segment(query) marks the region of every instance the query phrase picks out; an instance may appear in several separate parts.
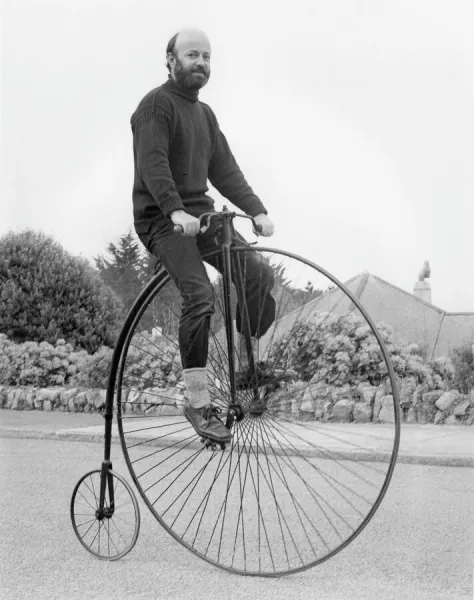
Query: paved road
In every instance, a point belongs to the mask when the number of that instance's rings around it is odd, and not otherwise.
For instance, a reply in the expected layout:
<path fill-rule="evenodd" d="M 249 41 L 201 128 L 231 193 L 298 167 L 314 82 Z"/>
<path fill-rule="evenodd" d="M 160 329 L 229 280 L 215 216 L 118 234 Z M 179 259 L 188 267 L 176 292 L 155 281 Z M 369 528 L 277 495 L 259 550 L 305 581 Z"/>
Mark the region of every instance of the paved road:
<path fill-rule="evenodd" d="M 112 563 L 99 561 L 84 551 L 75 538 L 69 519 L 69 503 L 73 486 L 83 473 L 100 465 L 101 447 L 95 443 L 6 438 L 1 438 L 0 443 L 1 516 L 0 559 L 0 597 L 13 600 L 27 598 L 63 599 L 172 598 L 252 598 L 277 600 L 295 598 L 342 599 L 425 599 L 472 598 L 472 566 L 474 527 L 472 510 L 473 488 L 472 469 L 400 464 L 396 469 L 387 496 L 369 525 L 359 537 L 336 557 L 309 571 L 282 579 L 242 578 L 219 570 L 198 559 L 172 539 L 154 520 L 141 500 L 142 528 L 137 546 L 124 560 Z M 113 454 L 115 470 L 127 476 L 125 465 L 116 446 Z"/>

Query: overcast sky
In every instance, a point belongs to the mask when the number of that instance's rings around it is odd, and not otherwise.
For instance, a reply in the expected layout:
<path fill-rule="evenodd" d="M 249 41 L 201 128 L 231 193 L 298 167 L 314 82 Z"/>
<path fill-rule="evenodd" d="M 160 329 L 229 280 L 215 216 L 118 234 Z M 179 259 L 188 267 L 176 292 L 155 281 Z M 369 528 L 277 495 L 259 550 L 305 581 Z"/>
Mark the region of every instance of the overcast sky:
<path fill-rule="evenodd" d="M 6 0 L 3 21 L 3 136 L 4 170 L 0 217 L 0 234 L 28 227 L 51 234 L 69 251 L 89 258 L 105 252 L 106 245 L 131 229 L 133 160 L 129 118 L 143 95 L 167 79 L 164 63 L 167 40 L 180 28 L 193 25 L 207 31 L 212 45 L 211 78 L 200 97 L 212 106 L 248 181 L 266 205 L 277 229 L 270 245 L 303 254 L 344 281 L 365 270 L 411 292 L 425 260 L 431 261 L 432 303 L 448 311 L 474 311 L 474 3 L 470 0 L 357 0 L 229 1 L 84 0 L 80 1 Z M 211 190 L 220 207 L 222 198 Z M 241 231 L 252 238 L 246 225 Z"/>

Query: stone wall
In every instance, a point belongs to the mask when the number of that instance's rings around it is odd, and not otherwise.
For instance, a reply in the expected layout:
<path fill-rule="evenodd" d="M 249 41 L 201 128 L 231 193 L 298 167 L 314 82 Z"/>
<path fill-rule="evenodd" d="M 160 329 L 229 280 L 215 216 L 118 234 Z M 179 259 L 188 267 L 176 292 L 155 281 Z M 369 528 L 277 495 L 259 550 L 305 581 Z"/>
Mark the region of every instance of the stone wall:
<path fill-rule="evenodd" d="M 394 421 L 393 398 L 390 385 L 386 383 L 376 386 L 361 383 L 357 388 L 343 387 L 335 387 L 320 383 L 310 384 L 303 386 L 296 385 L 292 394 L 283 389 L 275 392 L 271 399 L 270 410 L 276 414 L 283 412 L 290 413 L 294 418 L 308 421 L 317 420 L 325 422 L 384 423 Z M 415 384 L 414 380 L 408 378 L 401 383 L 398 391 L 401 410 L 402 422 L 424 424 L 461 424 L 472 425 L 474 421 L 474 390 L 468 395 L 463 395 L 455 390 L 448 391 L 440 390 L 429 391 L 425 386 Z"/>
<path fill-rule="evenodd" d="M 361 384 L 356 388 L 338 388 L 320 384 L 306 384 L 276 391 L 269 399 L 269 411 L 275 413 L 291 413 L 293 417 L 303 420 L 317 420 L 325 422 L 383 423 L 394 421 L 392 389 L 385 384 L 377 386 Z M 439 390 L 429 391 L 423 386 L 417 386 L 409 378 L 401 383 L 399 392 L 403 423 L 421 423 L 474 425 L 474 390 L 468 395 L 463 395 L 455 390 L 447 391 Z M 0 386 L 0 408 L 14 410 L 33 410 L 94 413 L 103 411 L 105 407 L 106 391 L 101 389 L 9 387 Z M 123 391 L 122 411 L 126 413 L 145 414 L 152 416 L 172 416 L 182 413 L 185 401 L 184 389 L 180 386 L 167 388 L 150 388 L 143 391 Z"/>
<path fill-rule="evenodd" d="M 58 388 L 10 387 L 0 386 L 0 408 L 14 410 L 33 410 L 92 413 L 105 411 L 106 391 L 102 389 Z M 129 391 L 124 391 L 121 399 L 122 403 L 122 411 L 128 413 L 147 414 L 155 416 L 175 415 L 182 413 L 184 402 L 184 395 L 182 389 L 175 387 L 170 388 L 150 388 L 143 392 Z"/>

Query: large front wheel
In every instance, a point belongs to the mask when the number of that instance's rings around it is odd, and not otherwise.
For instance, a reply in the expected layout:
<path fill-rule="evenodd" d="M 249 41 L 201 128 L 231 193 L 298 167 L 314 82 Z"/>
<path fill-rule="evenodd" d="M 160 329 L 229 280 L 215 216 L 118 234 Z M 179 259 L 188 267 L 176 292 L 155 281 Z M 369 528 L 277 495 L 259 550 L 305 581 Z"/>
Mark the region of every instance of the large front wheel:
<path fill-rule="evenodd" d="M 362 306 L 355 282 L 347 288 L 319 266 L 286 252 L 262 248 L 232 248 L 232 256 L 239 258 L 244 284 L 248 281 L 250 270 L 255 283 L 255 269 L 247 269 L 245 265 L 262 263 L 261 282 L 268 281 L 268 264 L 273 272 L 271 294 L 275 302 L 275 318 L 255 349 L 257 360 L 283 371 L 292 368 L 298 379 L 290 381 L 275 380 L 264 386 L 240 390 L 232 400 L 221 276 L 209 266 L 209 275 L 215 291 L 215 312 L 211 325 L 208 365 L 208 385 L 214 404 L 222 409 L 224 418 L 231 404 L 238 405 L 241 419 L 233 422 L 233 440 L 224 453 L 207 451 L 182 413 L 186 398 L 181 376 L 178 331 L 181 299 L 174 285 L 164 273 L 158 274 L 142 293 L 127 319 L 110 383 L 116 390 L 118 425 L 124 454 L 133 480 L 152 513 L 176 540 L 205 560 L 216 566 L 245 575 L 276 576 L 308 569 L 338 553 L 360 533 L 373 516 L 387 490 L 396 461 L 400 431 L 400 413 L 394 373 L 384 342 L 391 337 L 386 328 L 377 329 Z M 268 321 L 268 305 L 263 294 L 250 308 L 253 320 Z M 257 395 L 261 409 L 251 410 Z M 240 294 L 233 294 L 233 309 Z M 235 343 L 237 372 L 240 363 Z"/>

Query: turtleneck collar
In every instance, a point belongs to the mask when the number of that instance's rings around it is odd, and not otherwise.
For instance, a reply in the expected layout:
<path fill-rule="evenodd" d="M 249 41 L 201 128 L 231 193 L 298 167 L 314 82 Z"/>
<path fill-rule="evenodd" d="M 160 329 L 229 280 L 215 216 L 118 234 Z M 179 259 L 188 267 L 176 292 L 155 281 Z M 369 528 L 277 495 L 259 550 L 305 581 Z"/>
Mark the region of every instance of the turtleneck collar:
<path fill-rule="evenodd" d="M 182 97 L 188 100 L 193 102 L 197 102 L 199 93 L 199 90 L 192 90 L 184 88 L 178 85 L 174 79 L 169 74 L 168 78 L 167 85 L 174 94 Z"/>

